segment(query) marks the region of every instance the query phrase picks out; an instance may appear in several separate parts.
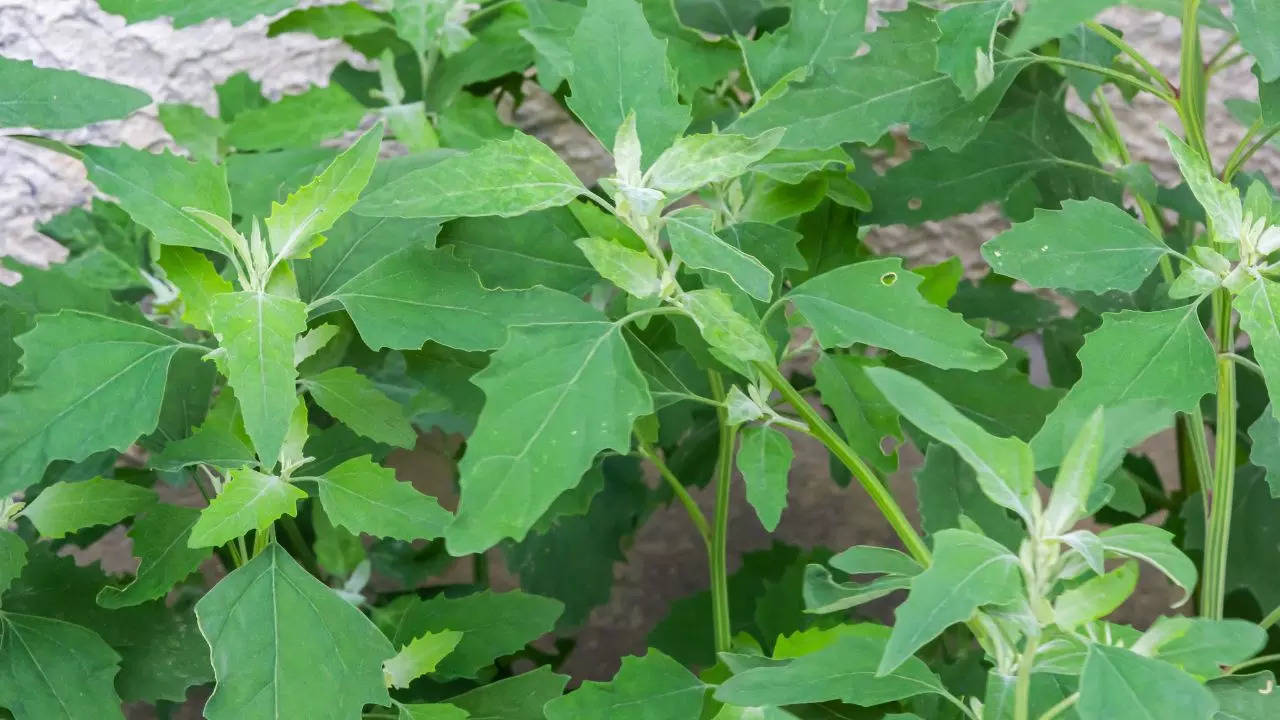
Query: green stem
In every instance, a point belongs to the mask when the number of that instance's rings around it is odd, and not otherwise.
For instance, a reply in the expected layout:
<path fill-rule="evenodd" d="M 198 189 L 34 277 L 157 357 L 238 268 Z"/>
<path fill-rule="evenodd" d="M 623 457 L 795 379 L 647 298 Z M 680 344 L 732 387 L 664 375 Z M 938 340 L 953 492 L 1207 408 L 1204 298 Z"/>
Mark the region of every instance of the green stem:
<path fill-rule="evenodd" d="M 650 461 L 655 467 L 684 507 L 691 521 L 706 545 L 709 553 L 711 550 L 711 532 L 707 519 L 682 482 L 678 479 L 659 455 L 646 443 L 637 437 L 638 449 L 640 454 Z"/>
<path fill-rule="evenodd" d="M 294 517 L 287 515 L 281 518 L 281 522 L 290 541 L 295 547 L 294 553 L 304 567 L 317 577 L 321 577 L 318 559 L 309 544 L 307 544 Z"/>
<path fill-rule="evenodd" d="M 733 448 L 738 426 L 728 422 L 727 408 L 722 405 L 717 411 L 719 426 L 719 439 L 715 489 L 716 493 L 714 516 L 711 534 L 711 557 L 713 620 L 716 653 L 730 651 L 732 641 L 731 622 L 728 598 L 727 547 L 729 509 L 733 463 Z M 722 377 L 712 370 L 708 373 L 714 398 L 723 401 L 725 394 Z"/>
<path fill-rule="evenodd" d="M 1150 62 L 1145 56 L 1114 33 L 1104 26 L 1096 22 L 1085 23 L 1091 30 L 1132 59 L 1149 74 L 1151 78 L 1160 81 L 1172 92 L 1177 92 L 1172 84 L 1155 65 Z"/>
<path fill-rule="evenodd" d="M 1210 64 L 1206 69 L 1205 73 L 1207 77 L 1211 77 L 1216 74 L 1229 67 L 1251 57 L 1250 53 L 1243 51 L 1235 55 L 1222 61 Z"/>
<path fill-rule="evenodd" d="M 473 555 L 473 583 L 478 586 L 487 587 L 490 585 L 490 581 L 488 557 L 486 552 L 480 552 Z"/>
<path fill-rule="evenodd" d="M 1269 628 L 1273 625 L 1280 621 L 1280 606 L 1277 606 L 1259 622 L 1259 626 L 1264 630 Z"/>
<path fill-rule="evenodd" d="M 1053 706 L 1040 716 L 1039 720 L 1052 720 L 1058 717 L 1064 712 L 1078 702 L 1080 696 L 1079 692 L 1075 692 Z"/>
<path fill-rule="evenodd" d="M 1259 137 L 1252 145 L 1240 152 L 1234 153 L 1222 175 L 1224 181 L 1229 182 L 1257 152 L 1280 133 L 1280 125 L 1270 129 Z"/>
<path fill-rule="evenodd" d="M 850 471 L 888 521 L 903 543 L 909 553 L 918 561 L 925 565 L 930 563 L 931 553 L 911 524 L 903 511 L 887 488 L 875 474 L 787 380 L 775 366 L 763 363 L 756 363 L 756 367 L 808 425 L 811 433 L 829 449 Z"/>
<path fill-rule="evenodd" d="M 1071 59 L 1033 54 L 1034 61 L 1086 70 L 1116 80 L 1124 82 L 1151 93 L 1171 106 L 1177 107 L 1178 101 L 1173 95 L 1157 87 L 1130 74 L 1090 63 L 1072 60 Z"/>
<path fill-rule="evenodd" d="M 1215 462 L 1209 524 L 1206 534 L 1206 543 L 1201 601 L 1201 614 L 1212 619 L 1222 619 L 1224 611 L 1225 579 L 1230 532 L 1235 470 L 1236 430 L 1235 361 L 1221 354 L 1217 359 L 1218 381 L 1218 401 L 1215 452 Z M 1225 303 L 1226 313 L 1229 319 L 1230 305 Z"/>
<path fill-rule="evenodd" d="M 1205 432 L 1205 426 L 1202 409 L 1197 405 L 1191 412 L 1180 416 L 1189 442 L 1194 470 L 1194 477 L 1185 478 L 1183 489 L 1189 495 L 1201 490 L 1203 483 L 1212 477 L 1212 465 L 1210 460 Z M 1207 528 L 1208 512 L 1208 504 L 1206 500 L 1202 504 Z"/>
<path fill-rule="evenodd" d="M 1016 679 L 1014 697 L 1014 720 L 1029 720 L 1029 701 L 1031 672 L 1038 647 L 1039 638 L 1033 635 L 1028 637 L 1019 663 L 1019 667 Z"/>
<path fill-rule="evenodd" d="M 1257 657 L 1230 667 L 1225 674 L 1232 675 L 1249 668 L 1280 661 L 1280 654 L 1272 654 Z"/>
<path fill-rule="evenodd" d="M 1204 131 L 1205 68 L 1203 62 L 1198 21 L 1199 0 L 1184 0 L 1182 19 L 1182 41 L 1180 59 L 1180 92 L 1177 105 L 1188 139 L 1207 161 L 1212 163 Z"/>

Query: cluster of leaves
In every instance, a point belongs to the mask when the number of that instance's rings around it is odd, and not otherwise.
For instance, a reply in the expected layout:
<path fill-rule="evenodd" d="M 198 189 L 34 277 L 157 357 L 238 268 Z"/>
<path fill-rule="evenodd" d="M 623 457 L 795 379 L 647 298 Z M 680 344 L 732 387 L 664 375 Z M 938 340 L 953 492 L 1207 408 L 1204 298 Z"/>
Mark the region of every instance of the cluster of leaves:
<path fill-rule="evenodd" d="M 64 144 L 47 136 L 11 135 L 81 160 L 102 196 L 41 226 L 70 250 L 68 260 L 0 290 L 0 706 L 18 720 L 122 718 L 122 701 L 175 709 L 197 685 L 212 689 L 202 712 L 213 720 L 272 718 L 803 720 L 809 718 L 1271 718 L 1280 714 L 1267 647 L 1280 592 L 1270 570 L 1280 558 L 1280 423 L 1266 400 L 1280 385 L 1280 207 L 1266 178 L 1243 169 L 1280 126 L 1280 10 L 1270 3 L 1234 1 L 1231 17 L 1196 0 L 1129 3 L 1180 17 L 1187 40 L 1177 86 L 1094 15 L 1114 2 L 912 2 L 871 31 L 866 0 L 540 0 L 351 2 L 292 10 L 293 0 L 216 4 L 150 0 L 99 0 L 131 23 L 166 16 L 176 25 L 276 15 L 267 32 L 340 38 L 377 70 L 339 65 L 328 84 L 270 102 L 244 73 L 217 85 L 217 116 L 193 105 L 159 105 L 159 118 L 182 153 Z M 591 609 L 607 601 L 621 548 L 656 506 L 679 502 L 706 545 L 710 590 L 680 600 L 614 678 L 568 691 L 560 669 Z M 795 439 L 830 451 L 835 483 L 858 482 L 906 550 L 857 545 L 840 553 L 776 544 L 727 573 L 728 509 L 737 476 L 766 531 L 782 520 Z M 151 104 L 146 94 L 102 80 L 0 57 L 0 126 L 46 131 L 120 118 Z M 864 243 L 867 228 L 948 218 L 995 202 L 1014 225 L 982 248 L 990 273 L 968 280 L 961 259 L 910 268 Z M 612 155 L 614 174 L 585 183 L 551 148 L 501 119 L 531 95 L 551 96 Z M 1164 135 L 1185 182 L 1166 188 L 1130 156 L 1110 106 L 1143 92 L 1174 106 L 1185 127 Z M 1247 137 L 1218 171 L 1204 139 L 1205 87 L 1222 67 L 1255 61 L 1260 101 L 1233 101 Z M 1174 583 L 1184 614 L 1159 617 L 1145 631 L 1107 619 L 1135 592 L 1141 563 Z M 109 577 L 66 556 L 123 525 L 139 563 L 131 576 Z M 925 453 L 915 477 L 921 534 L 883 482 L 908 441 Z M 1163 478 L 1136 446 L 1176 425 L 1179 472 Z M 403 481 L 392 467 L 428 433 L 439 470 Z M 492 592 L 487 569 L 495 547 L 523 590 Z M 906 591 L 888 626 L 865 604 Z M 443 574 L 469 555 L 470 581 L 447 584 Z M 1227 39 L 1204 63 L 1200 27 Z M 716 505 L 708 517 L 690 491 L 710 484 Z M 1047 380 L 1032 382 L 1030 346 L 1042 351 Z"/>

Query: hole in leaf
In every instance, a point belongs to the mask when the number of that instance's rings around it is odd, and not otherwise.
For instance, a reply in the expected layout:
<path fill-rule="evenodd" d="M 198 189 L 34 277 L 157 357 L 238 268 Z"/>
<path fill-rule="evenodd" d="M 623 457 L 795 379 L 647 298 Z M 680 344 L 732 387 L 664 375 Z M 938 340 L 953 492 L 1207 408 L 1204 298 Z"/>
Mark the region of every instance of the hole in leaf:
<path fill-rule="evenodd" d="M 884 435 L 879 442 L 879 446 L 882 454 L 889 455 L 895 451 L 897 446 L 896 439 L 890 435 Z"/>
<path fill-rule="evenodd" d="M 880 277 L 880 281 L 883 285 L 888 286 L 892 286 L 896 282 L 897 278 L 897 274 L 894 272 L 887 272 Z"/>
<path fill-rule="evenodd" d="M 921 209 L 923 202 L 921 198 L 917 197 L 913 197 L 908 201 L 907 205 L 910 210 L 917 211 Z"/>

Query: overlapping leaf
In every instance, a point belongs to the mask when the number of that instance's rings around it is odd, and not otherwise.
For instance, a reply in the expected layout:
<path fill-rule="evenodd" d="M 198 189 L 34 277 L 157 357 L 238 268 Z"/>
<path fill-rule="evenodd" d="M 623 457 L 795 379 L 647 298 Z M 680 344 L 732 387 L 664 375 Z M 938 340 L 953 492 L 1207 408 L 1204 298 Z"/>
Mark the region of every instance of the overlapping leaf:
<path fill-rule="evenodd" d="M 152 98 L 140 90 L 71 71 L 38 67 L 29 61 L 0 57 L 0 127 L 32 127 L 40 129 L 72 129 L 100 121 L 123 117 L 150 103 Z"/>

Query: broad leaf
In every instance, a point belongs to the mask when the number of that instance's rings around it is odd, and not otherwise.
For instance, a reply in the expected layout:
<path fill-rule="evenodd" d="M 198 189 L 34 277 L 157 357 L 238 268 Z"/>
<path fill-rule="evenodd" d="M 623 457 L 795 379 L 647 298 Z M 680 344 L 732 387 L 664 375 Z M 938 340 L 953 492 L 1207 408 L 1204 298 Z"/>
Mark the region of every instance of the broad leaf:
<path fill-rule="evenodd" d="M 1075 631 L 1080 625 L 1099 620 L 1117 609 L 1135 590 L 1138 578 L 1138 568 L 1135 562 L 1129 561 L 1112 571 L 1089 579 L 1061 593 L 1055 600 L 1053 606 L 1054 624 L 1068 632 Z"/>
<path fill-rule="evenodd" d="M 165 272 L 165 278 L 176 287 L 183 307 L 182 320 L 196 328 L 212 332 L 213 325 L 211 314 L 213 299 L 216 295 L 233 292 L 234 286 L 219 274 L 211 261 L 203 254 L 192 248 L 174 246 L 165 250 L 158 262 Z"/>
<path fill-rule="evenodd" d="M 113 684 L 119 668 L 120 656 L 95 633 L 81 626 L 55 619 L 0 612 L 0 707 L 10 710 L 16 720 L 80 720 L 84 718 L 123 719 L 120 699 Z"/>
<path fill-rule="evenodd" d="M 1280 398 L 1280 314 L 1280 283 L 1259 276 L 1240 291 L 1233 304 L 1240 316 L 1240 327 L 1248 333 L 1255 357 L 1262 369 L 1270 397 Z M 1276 405 L 1272 404 L 1271 413 L 1275 412 Z"/>
<path fill-rule="evenodd" d="M 468 712 L 449 703 L 413 704 L 409 705 L 398 703 L 398 720 L 468 720 L 471 716 Z"/>
<path fill-rule="evenodd" d="M 679 104 L 674 72 L 667 58 L 666 42 L 654 37 L 641 7 L 633 0 L 590 0 L 568 46 L 572 69 L 568 77 L 571 93 L 567 104 L 588 129 L 607 147 L 611 148 L 617 131 L 629 114 L 634 112 L 645 165 L 673 144 L 689 124 L 691 110 Z"/>
<path fill-rule="evenodd" d="M 1162 638 L 1154 648 L 1155 656 L 1201 678 L 1217 677 L 1227 668 L 1249 659 L 1261 650 L 1266 642 L 1266 632 L 1254 623 L 1239 619 L 1212 620 L 1208 618 L 1160 617 L 1138 643 L 1144 643 L 1151 635 Z"/>
<path fill-rule="evenodd" d="M 411 246 L 428 249 L 434 246 L 440 227 L 436 224 L 414 219 L 388 218 L 370 218 L 349 213 L 338 220 L 327 234 L 325 243 L 312 251 L 309 258 L 294 261 L 292 265 L 297 277 L 300 298 L 308 302 L 326 297 L 378 262 Z"/>
<path fill-rule="evenodd" d="M 279 456 L 291 415 L 298 401 L 295 388 L 294 346 L 298 335 L 306 330 L 306 308 L 300 301 L 259 291 L 245 291 L 215 296 L 211 310 L 211 318 L 225 350 L 228 381 L 240 403 L 245 428 L 265 469 L 273 469 Z"/>
<path fill-rule="evenodd" d="M 998 366 L 1004 359 L 1004 353 L 983 341 L 981 331 L 965 322 L 962 317 L 930 303 L 920 295 L 918 288 L 923 278 L 904 269 L 899 258 L 885 258 L 853 264 L 822 274 L 794 288 L 787 297 L 813 328 L 821 344 L 826 348 L 847 347 L 855 343 L 873 345 L 944 368 L 985 369 Z"/>
<path fill-rule="evenodd" d="M 1080 696 L 1076 711 L 1082 720 L 1110 720 L 1121 717 L 1139 720 L 1209 720 L 1214 714 L 1218 704 L 1212 694 L 1196 680 L 1169 664 L 1140 656 L 1126 649 L 1091 643 L 1080 681 Z"/>
<path fill-rule="evenodd" d="M 355 207 L 355 212 L 365 216 L 416 218 L 442 218 L 495 215 L 507 217 L 567 204 L 586 190 L 570 168 L 548 147 L 533 137 L 517 132 L 508 140 L 491 141 L 466 154 L 447 158 L 433 165 L 409 173 L 366 195 Z"/>
<path fill-rule="evenodd" d="M 1145 226 L 1119 207 L 1101 200 L 1091 199 L 1084 201 L 1067 200 L 1060 211 L 1037 209 L 1034 219 L 1017 225 L 984 245 L 981 253 L 996 272 L 1023 280 L 1033 287 L 1046 287 L 1102 293 L 1112 289 L 1131 293 L 1138 288 L 1169 249 Z"/>
<path fill-rule="evenodd" d="M 289 8 L 296 4 L 296 0 L 249 0 L 228 4 L 216 2 L 192 2 L 188 0 L 99 0 L 99 5 L 107 12 L 123 16 L 130 23 L 136 23 L 164 16 L 171 18 L 174 27 L 181 28 L 215 18 L 226 18 L 234 25 L 240 25 L 257 16 L 273 14 Z"/>
<path fill-rule="evenodd" d="M 546 704 L 545 711 L 547 720 L 577 720 L 588 717 L 618 720 L 645 720 L 657 717 L 684 720 L 693 720 L 698 717 L 707 687 L 680 664 L 658 650 L 651 649 L 642 657 L 628 656 L 623 658 L 621 667 L 612 681 L 606 683 L 588 681 L 571 693 Z"/>
<path fill-rule="evenodd" d="M 467 711 L 476 720 L 544 720 L 543 707 L 549 701 L 562 695 L 569 677 L 554 673 L 549 666 L 543 665 L 533 670 L 478 687 L 448 699 L 448 703 Z"/>
<path fill-rule="evenodd" d="M 803 596 L 806 614 L 825 614 L 845 611 L 849 609 L 881 598 L 891 593 L 909 588 L 911 582 L 910 578 L 894 575 L 877 578 L 865 583 L 853 582 L 837 583 L 827 569 L 819 565 L 813 564 L 806 568 L 803 591 Z"/>
<path fill-rule="evenodd" d="M 248 468 L 232 471 L 222 490 L 202 512 L 200 518 L 191 529 L 187 544 L 192 548 L 222 545 L 251 531 L 263 531 L 280 517 L 296 515 L 298 501 L 306 497 L 306 493 L 279 477 L 262 473 Z"/>
<path fill-rule="evenodd" d="M 924 569 L 918 562 L 901 551 L 875 546 L 853 546 L 832 557 L 828 562 L 831 566 L 851 574 L 887 574 L 911 577 L 919 574 Z"/>
<path fill-rule="evenodd" d="M 1013 16 L 1013 0 L 981 0 L 948 6 L 936 16 L 940 31 L 937 69 L 951 77 L 965 98 L 973 98 L 993 81 L 997 39 L 999 26 Z"/>
<path fill-rule="evenodd" d="M 887 674 L 906 662 L 917 650 L 951 625 L 968 619 L 983 605 L 1000 605 L 1012 602 L 1023 594 L 1018 558 L 995 541 L 968 531 L 947 529 L 934 535 L 934 559 L 930 567 L 913 579 L 907 599 L 896 611 L 894 627 L 877 670 L 878 675 Z"/>
<path fill-rule="evenodd" d="M 574 242 L 589 235 L 610 240 L 610 235 L 595 228 L 588 228 L 574 216 L 587 205 L 576 201 L 567 208 L 555 208 L 510 218 L 491 217 L 458 219 L 448 223 L 441 233 L 440 242 L 454 249 L 456 256 L 469 264 L 487 288 L 524 289 L 540 285 L 574 294 L 583 294 L 599 277 Z"/>
<path fill-rule="evenodd" d="M 1232 17 L 1239 35 L 1241 46 L 1255 58 L 1263 81 L 1270 82 L 1280 79 L 1280 41 L 1271 30 L 1280 26 L 1280 5 L 1266 0 L 1232 0 Z"/>
<path fill-rule="evenodd" d="M 285 96 L 276 102 L 239 113 L 230 124 L 226 138 L 228 143 L 240 150 L 269 150 L 281 148 L 311 148 L 323 141 L 356 129 L 368 110 L 346 90 L 336 83 L 325 87 L 313 87 L 299 94 Z"/>
<path fill-rule="evenodd" d="M 844 436 L 860 457 L 874 468 L 883 472 L 891 472 L 897 468 L 897 452 L 891 449 L 887 454 L 883 445 L 885 438 L 901 439 L 902 433 L 897 410 L 888 403 L 866 374 L 867 369 L 878 364 L 875 360 L 855 356 L 822 353 L 813 367 L 813 375 L 823 403 L 831 409 Z"/>
<path fill-rule="evenodd" d="M 1263 671 L 1255 674 L 1226 676 L 1209 682 L 1207 686 L 1218 702 L 1219 708 L 1214 720 L 1249 720 L 1272 717 L 1280 712 L 1280 695 L 1274 692 L 1276 685 L 1276 679 L 1271 671 Z"/>
<path fill-rule="evenodd" d="M 737 463 L 746 487 L 747 500 L 752 505 L 765 529 L 771 532 L 776 528 L 786 504 L 789 473 L 793 456 L 791 441 L 786 435 L 767 426 L 752 425 L 742 430 L 737 457 Z"/>
<path fill-rule="evenodd" d="M 140 90 L 70 71 L 38 67 L 30 61 L 0 57 L 0 127 L 12 128 L 29 127 L 40 129 L 72 129 L 100 121 L 121 118 L 151 103 L 151 98 Z"/>
<path fill-rule="evenodd" d="M 157 469 L 171 471 L 199 464 L 206 464 L 226 470 L 238 468 L 253 464 L 255 459 L 246 434 L 234 394 L 229 388 L 224 388 L 201 424 L 187 437 L 167 443 L 163 450 L 150 458 L 150 465 Z"/>
<path fill-rule="evenodd" d="M 652 411 L 652 403 L 644 380 L 632 359 L 618 324 L 599 320 L 512 328 L 508 341 L 473 380 L 486 392 L 486 402 L 459 468 L 462 491 L 456 519 L 445 535 L 451 552 L 458 555 L 486 549 L 506 537 L 520 539 L 560 493 L 575 486 L 598 452 L 610 448 L 624 452 L 630 448 L 630 431 L 635 419 Z"/>
<path fill-rule="evenodd" d="M 345 718 L 358 716 L 366 703 L 388 705 L 390 700 L 383 682 L 381 663 L 395 653 L 391 645 L 363 614 L 305 571 L 281 546 L 272 543 L 261 554 L 223 579 L 195 605 L 200 628 L 210 646 L 217 684 L 203 711 L 210 720 L 250 720 L 284 718 Z"/>
<path fill-rule="evenodd" d="M 930 443 L 925 454 L 925 463 L 913 476 L 922 528 L 929 538 L 948 528 L 968 529 L 976 525 L 983 533 L 1015 552 L 1027 534 L 1025 524 L 989 498 L 978 481 L 976 470 L 955 451 L 940 443 Z"/>
<path fill-rule="evenodd" d="M 600 276 L 617 286 L 633 297 L 646 298 L 656 296 L 661 288 L 660 272 L 656 259 L 649 254 L 630 249 L 617 242 L 594 237 L 578 239 L 575 244 Z"/>
<path fill-rule="evenodd" d="M 410 483 L 397 481 L 394 470 L 376 465 L 367 455 L 347 461 L 317 478 L 321 502 L 332 522 L 353 532 L 408 541 L 440 537 L 453 517 L 434 499 L 418 491 Z"/>
<path fill-rule="evenodd" d="M 1113 409 L 1135 408 L 1128 423 L 1109 422 L 1108 447 L 1128 448 L 1172 423 L 1173 413 L 1189 411 L 1215 386 L 1215 362 L 1212 348 L 1202 328 L 1194 304 L 1148 313 L 1129 311 L 1104 314 L 1101 327 L 1088 335 L 1078 357 L 1083 371 L 1080 378 L 1045 421 L 1031 443 L 1038 469 L 1058 466 L 1077 430 L 1098 407 Z"/>
<path fill-rule="evenodd" d="M 1219 179 L 1205 158 L 1166 128 L 1161 127 L 1163 134 L 1187 184 L 1203 208 L 1215 234 L 1221 242 L 1236 243 L 1242 235 L 1244 224 L 1243 208 L 1239 191 L 1233 186 Z"/>
<path fill-rule="evenodd" d="M 44 489 L 22 512 L 34 525 L 43 537 L 55 539 L 88 527 L 114 524 L 143 510 L 156 502 L 155 491 L 117 479 L 96 477 L 83 482 L 58 482 Z"/>
<path fill-rule="evenodd" d="M 752 82 L 758 93 L 767 91 L 790 73 L 799 68 L 825 67 L 835 60 L 854 57 L 863 42 L 866 28 L 867 12 L 867 0 L 828 0 L 824 2 L 797 3 L 792 9 L 788 24 L 757 39 L 749 41 L 742 40 L 743 53 Z"/>
<path fill-rule="evenodd" d="M 773 351 L 763 333 L 750 321 L 735 309 L 729 295 L 716 288 L 706 288 L 685 293 L 679 297 L 680 306 L 696 325 L 717 359 L 744 374 L 751 375 L 748 368 L 751 363 L 772 363 L 774 359 Z"/>
<path fill-rule="evenodd" d="M 321 39 L 338 38 L 350 35 L 361 35 L 376 32 L 391 26 L 380 14 L 366 9 L 356 2 L 347 2 L 342 4 L 312 7 L 291 11 L 272 22 L 268 27 L 267 37 L 273 37 L 290 32 L 307 32 Z"/>
<path fill-rule="evenodd" d="M 774 150 L 783 132 L 780 127 L 755 137 L 727 134 L 699 134 L 682 137 L 671 147 L 662 153 L 646 173 L 646 186 L 657 189 L 674 199 L 705 186 L 733 179 L 743 174 L 754 164 Z"/>
<path fill-rule="evenodd" d="M 1119 0 L 1078 0 L 1068 3 L 1064 3 L 1053 0 L 1031 0 L 1007 49 L 1011 53 L 1022 53 L 1046 42 L 1066 34 L 1078 25 L 1093 18 L 1096 14 L 1109 7 L 1118 4 Z"/>
<path fill-rule="evenodd" d="M 369 379 L 352 367 L 337 367 L 303 379 L 302 384 L 310 393 L 318 405 L 335 418 L 359 434 L 379 442 L 402 448 L 413 448 L 417 437 L 402 406 L 390 398 Z"/>
<path fill-rule="evenodd" d="M 1266 470 L 1266 480 L 1272 491 L 1273 497 L 1280 497 L 1280 420 L 1276 417 L 1274 408 L 1268 407 L 1249 428 L 1248 433 L 1251 441 L 1250 454 L 1250 462 Z"/>
<path fill-rule="evenodd" d="M 690 207 L 679 210 L 666 216 L 666 225 L 673 252 L 691 268 L 710 270 L 724 275 L 736 286 L 758 300 L 767 301 L 771 298 L 774 275 L 757 259 L 721 239 L 713 230 L 714 212 L 702 207 Z"/>
<path fill-rule="evenodd" d="M 433 671 L 442 659 L 454 650 L 464 634 L 456 631 L 442 631 L 440 632 L 428 632 L 404 645 L 394 657 L 384 661 L 383 668 L 389 687 L 406 688 L 415 679 Z"/>
<path fill-rule="evenodd" d="M 189 534 L 201 515 L 197 509 L 167 504 L 157 504 L 149 509 L 134 522 L 129 532 L 133 545 L 133 554 L 141 560 L 132 582 L 122 587 L 106 586 L 97 595 L 97 603 L 104 608 L 115 609 L 139 604 L 164 596 L 175 584 L 194 572 L 211 552 L 208 548 L 191 548 L 188 544 Z"/>
<path fill-rule="evenodd" d="M 1105 550 L 1111 554 L 1143 560 L 1162 572 L 1185 592 L 1179 604 L 1185 603 L 1196 585 L 1197 573 L 1195 564 L 1173 543 L 1173 535 L 1164 529 L 1141 523 L 1133 523 L 1110 528 L 1098 533 Z"/>

